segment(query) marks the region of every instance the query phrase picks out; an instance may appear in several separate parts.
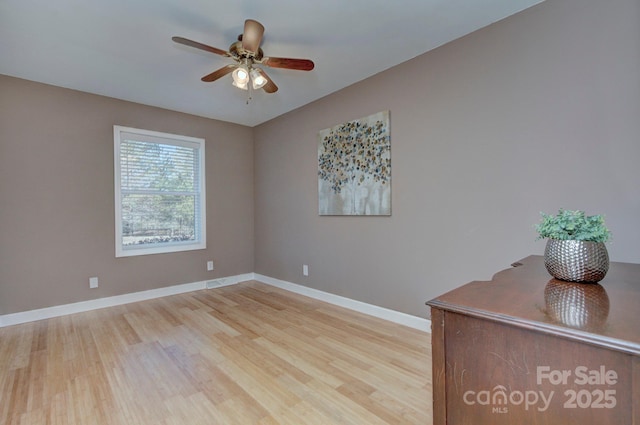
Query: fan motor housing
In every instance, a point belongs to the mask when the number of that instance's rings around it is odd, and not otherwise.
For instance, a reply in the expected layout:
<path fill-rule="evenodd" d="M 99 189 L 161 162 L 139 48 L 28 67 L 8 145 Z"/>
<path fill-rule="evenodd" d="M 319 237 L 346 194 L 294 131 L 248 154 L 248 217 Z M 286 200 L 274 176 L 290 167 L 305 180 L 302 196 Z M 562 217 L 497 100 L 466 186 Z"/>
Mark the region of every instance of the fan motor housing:
<path fill-rule="evenodd" d="M 229 51 L 231 56 L 239 60 L 249 58 L 251 58 L 257 61 L 261 60 L 263 57 L 263 51 L 259 47 L 257 52 L 251 52 L 244 49 L 241 41 L 237 41 L 230 46 Z"/>

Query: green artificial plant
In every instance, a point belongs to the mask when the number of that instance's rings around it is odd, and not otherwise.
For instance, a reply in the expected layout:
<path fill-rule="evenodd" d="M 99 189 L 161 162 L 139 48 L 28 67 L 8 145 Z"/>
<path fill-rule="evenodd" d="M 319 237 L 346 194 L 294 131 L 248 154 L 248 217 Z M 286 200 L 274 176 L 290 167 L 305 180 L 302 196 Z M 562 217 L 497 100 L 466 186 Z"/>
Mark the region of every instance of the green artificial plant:
<path fill-rule="evenodd" d="M 603 215 L 586 216 L 584 211 L 577 210 L 575 211 L 560 209 L 557 215 L 554 216 L 541 213 L 542 219 L 540 223 L 536 225 L 536 229 L 539 234 L 538 239 L 548 238 L 559 240 L 573 240 L 597 242 L 606 242 L 611 238 L 611 233 L 605 225 Z"/>

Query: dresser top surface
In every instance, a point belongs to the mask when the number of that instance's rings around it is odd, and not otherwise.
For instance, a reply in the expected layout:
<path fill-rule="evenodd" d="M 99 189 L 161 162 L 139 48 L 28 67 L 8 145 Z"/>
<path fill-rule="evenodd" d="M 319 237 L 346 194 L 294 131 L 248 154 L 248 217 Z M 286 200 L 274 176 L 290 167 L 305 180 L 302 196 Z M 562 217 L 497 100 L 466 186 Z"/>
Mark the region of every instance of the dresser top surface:
<path fill-rule="evenodd" d="M 634 354 L 640 354 L 640 264 L 612 262 L 605 278 L 599 283 L 572 283 L 554 279 L 546 270 L 542 256 L 529 256 L 513 264 L 513 267 L 499 272 L 489 281 L 474 281 L 444 294 L 428 302 L 431 307 L 509 324 L 608 347 Z"/>

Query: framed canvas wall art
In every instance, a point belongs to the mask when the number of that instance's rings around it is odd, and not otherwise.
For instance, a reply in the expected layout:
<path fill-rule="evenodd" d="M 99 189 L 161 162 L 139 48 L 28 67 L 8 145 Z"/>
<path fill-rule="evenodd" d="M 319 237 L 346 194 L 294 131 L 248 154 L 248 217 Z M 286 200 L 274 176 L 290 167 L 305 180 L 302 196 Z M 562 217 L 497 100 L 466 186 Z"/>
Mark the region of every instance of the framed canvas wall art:
<path fill-rule="evenodd" d="M 385 216 L 391 214 L 391 153 L 389 119 L 389 111 L 385 111 L 322 130 L 318 134 L 318 177 L 319 215 L 327 215 Z"/>

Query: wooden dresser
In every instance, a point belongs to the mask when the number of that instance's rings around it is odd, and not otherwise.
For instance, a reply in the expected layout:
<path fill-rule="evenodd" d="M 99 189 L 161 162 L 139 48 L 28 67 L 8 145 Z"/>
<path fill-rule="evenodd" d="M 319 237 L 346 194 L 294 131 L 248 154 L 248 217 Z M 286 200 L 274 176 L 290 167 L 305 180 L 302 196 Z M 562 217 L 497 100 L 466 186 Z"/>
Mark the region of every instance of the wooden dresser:
<path fill-rule="evenodd" d="M 542 256 L 530 256 L 513 264 L 512 268 L 499 272 L 488 282 L 475 281 L 447 293 L 426 303 L 431 307 L 433 368 L 434 425 L 464 425 L 538 424 L 559 425 L 640 425 L 640 264 L 612 263 L 605 279 L 598 284 L 583 284 L 564 282 L 552 278 L 546 271 Z"/>

